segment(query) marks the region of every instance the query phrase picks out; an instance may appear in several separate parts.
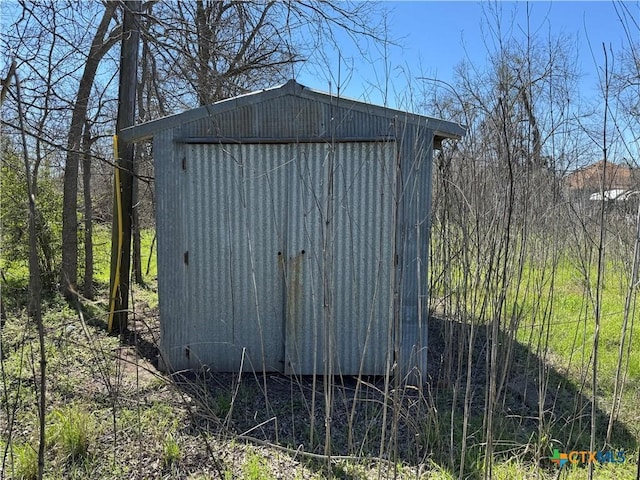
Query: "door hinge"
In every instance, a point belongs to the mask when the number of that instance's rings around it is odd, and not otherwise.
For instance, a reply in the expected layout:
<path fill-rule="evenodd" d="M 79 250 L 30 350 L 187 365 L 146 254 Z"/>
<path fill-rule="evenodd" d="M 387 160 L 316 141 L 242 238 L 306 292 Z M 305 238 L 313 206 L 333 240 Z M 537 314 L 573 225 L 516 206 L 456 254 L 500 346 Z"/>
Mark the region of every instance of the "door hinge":
<path fill-rule="evenodd" d="M 186 172 L 186 157 L 182 157 L 181 166 L 182 164 L 182 170 L 185 170 Z"/>
<path fill-rule="evenodd" d="M 189 252 L 187 251 L 185 251 L 183 256 L 184 258 L 184 262 L 187 266 L 189 263 Z"/>

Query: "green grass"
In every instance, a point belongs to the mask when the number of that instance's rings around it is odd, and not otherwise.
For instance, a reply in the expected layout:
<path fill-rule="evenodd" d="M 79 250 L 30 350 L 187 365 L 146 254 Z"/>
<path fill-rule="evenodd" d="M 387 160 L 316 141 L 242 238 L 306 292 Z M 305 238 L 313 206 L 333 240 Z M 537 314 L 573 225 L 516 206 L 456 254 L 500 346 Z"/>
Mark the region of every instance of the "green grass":
<path fill-rule="evenodd" d="M 181 457 L 181 452 L 179 444 L 171 433 L 166 433 L 163 443 L 163 454 L 162 461 L 164 466 L 168 467 L 179 461 Z"/>
<path fill-rule="evenodd" d="M 512 480 L 516 479 L 527 480 L 536 480 L 540 478 L 540 470 L 531 464 L 525 464 L 515 460 L 498 463 L 493 470 L 493 480 Z M 637 466 L 634 462 L 626 462 L 622 464 L 605 463 L 596 465 L 594 471 L 594 478 L 598 480 L 630 480 L 634 478 Z M 561 477 L 564 480 L 584 480 L 587 476 L 587 467 L 583 465 L 577 466 L 567 466 L 563 467 L 563 473 Z M 547 474 L 546 478 L 556 478 L 552 471 Z"/>
<path fill-rule="evenodd" d="M 94 280 L 99 283 L 109 285 L 110 273 L 111 243 L 111 230 L 109 226 L 105 225 L 101 225 L 94 227 Z M 141 230 L 141 246 L 142 268 L 143 276 L 146 282 L 157 277 L 157 268 L 156 245 L 154 247 L 149 265 L 149 272 L 147 275 L 147 265 L 154 235 L 154 231 L 150 229 Z"/>
<path fill-rule="evenodd" d="M 87 412 L 81 407 L 73 405 L 71 406 L 53 410 L 50 415 L 52 422 L 47 435 L 50 445 L 59 449 L 62 457 L 72 461 L 77 461 L 86 457 L 89 453 L 90 448 L 94 441 L 95 436 L 98 434 L 96 422 L 91 414 Z"/>
<path fill-rule="evenodd" d="M 634 479 L 637 471 L 637 463 L 630 461 L 628 461 L 622 464 L 617 464 L 609 463 L 596 465 L 594 469 L 594 478 L 601 480 L 630 480 Z M 571 467 L 566 467 L 566 476 L 562 476 L 563 480 L 582 480 L 587 478 L 587 468 L 584 466 L 573 466 Z"/>
<path fill-rule="evenodd" d="M 272 476 L 269 470 L 267 463 L 263 457 L 256 453 L 250 453 L 248 455 L 243 468 L 244 478 L 248 480 L 267 480 L 273 477 Z"/>
<path fill-rule="evenodd" d="M 45 327 L 47 332 L 48 401 L 46 478 L 127 478 L 132 476 L 174 478 L 216 478 L 203 445 L 201 431 L 213 443 L 216 457 L 222 459 L 225 478 L 270 479 L 279 474 L 283 478 L 326 478 L 325 467 L 296 455 L 264 447 L 258 449 L 235 443 L 231 432 L 240 419 L 254 425 L 275 415 L 281 417 L 294 411 L 303 415 L 301 422 L 308 422 L 303 405 L 273 403 L 268 417 L 262 417 L 262 394 L 241 383 L 236 397 L 228 384 L 209 399 L 207 415 L 193 415 L 194 397 L 182 396 L 169 378 L 139 384 L 133 368 L 118 360 L 119 338 L 109 336 L 91 317 L 104 318 L 102 307 L 87 311 L 88 330 L 93 343 L 89 343 L 75 311 L 56 294 L 46 296 L 43 305 Z M 37 338 L 34 326 L 25 319 L 27 269 L 18 268 L 4 273 L 19 281 L 12 283 L 6 303 L 10 308 L 9 320 L 3 330 L 4 366 L 9 386 L 7 397 L 0 396 L 0 411 L 6 412 L 6 405 L 19 405 L 13 445 L 14 478 L 33 478 L 37 469 L 37 414 L 33 372 L 37 367 Z M 333 472 L 337 478 L 367 479 L 396 473 L 399 478 L 431 478 L 441 480 L 457 478 L 457 469 L 449 466 L 450 425 L 454 426 L 453 445 L 461 444 L 462 409 L 452 409 L 450 391 L 444 388 L 436 392 L 441 402 L 418 418 L 407 418 L 417 425 L 415 447 L 421 449 L 422 465 L 414 458 L 400 458 L 392 465 L 372 460 L 369 452 L 360 454 L 357 459 L 335 461 Z M 567 256 L 557 265 L 551 318 L 547 324 L 551 363 L 573 389 L 587 372 L 593 329 L 593 310 L 585 298 L 581 271 Z M 599 367 L 601 382 L 600 401 L 604 409 L 610 405 L 624 302 L 623 269 L 610 258 L 605 269 Z M 539 467 L 524 450 L 537 444 L 537 437 L 512 418 L 502 416 L 494 421 L 501 441 L 512 443 L 495 458 L 493 479 L 555 479 L 558 470 L 543 457 Z M 535 288 L 549 272 L 529 261 L 522 276 L 530 283 L 529 290 L 509 291 L 504 312 L 505 319 L 516 305 L 520 321 L 517 337 L 521 350 L 536 352 L 535 341 L 543 320 L 542 308 L 549 293 L 549 283 Z M 640 411 L 640 355 L 631 355 L 627 389 L 622 398 L 621 418 L 636 437 L 640 439 L 640 426 L 636 412 Z M 110 229 L 102 225 L 95 232 L 96 282 L 100 288 L 98 298 L 107 298 L 110 249 Z M 482 412 L 475 413 L 470 420 L 466 465 L 474 480 L 481 477 L 483 447 Z M 630 452 L 627 463 L 597 466 L 596 478 L 608 480 L 634 478 L 636 453 Z M 158 306 L 154 286 L 157 264 L 153 254 L 147 288 L 134 288 L 135 300 L 142 309 Z M 364 416 L 369 442 L 361 445 L 377 447 L 380 435 L 377 415 L 373 410 Z M 586 477 L 585 467 L 570 467 L 561 478 L 575 480 Z M 153 231 L 143 232 L 144 267 L 148 255 Z M 636 325 L 632 341 L 635 347 L 640 346 L 640 326 Z M 538 443 L 550 445 L 553 429 Z M 344 426 L 344 419 L 335 419 L 334 433 Z M 295 451 L 300 444 L 283 441 L 279 442 Z M 227 430 L 216 430 L 228 415 Z M 588 383 L 583 395 L 590 395 Z M 558 414 L 564 414 L 560 400 Z M 378 408 L 374 402 L 368 408 Z"/>
<path fill-rule="evenodd" d="M 535 361 L 542 356 L 545 364 L 545 378 L 550 379 L 548 399 L 552 401 L 553 409 L 546 412 L 545 435 L 534 434 L 530 439 L 517 437 L 520 420 L 516 413 L 497 420 L 508 428 L 497 434 L 509 442 L 513 439 L 522 446 L 530 442 L 532 447 L 548 445 L 550 439 L 568 441 L 564 433 L 575 426 L 569 443 L 585 450 L 589 448 L 590 409 L 593 341 L 595 328 L 594 296 L 596 291 L 597 267 L 593 253 L 585 267 L 576 260 L 576 247 L 560 252 L 554 271 L 551 264 L 551 249 L 541 241 L 538 246 L 534 242 L 527 245 L 524 266 L 519 284 L 517 278 L 517 263 L 519 252 L 512 252 L 513 262 L 509 265 L 508 286 L 499 317 L 501 321 L 501 335 L 498 340 L 499 350 L 505 352 L 504 333 L 517 324 L 514 351 L 520 353 L 510 371 L 521 383 L 535 390 L 539 377 Z M 598 443 L 604 438 L 608 415 L 612 408 L 615 379 L 623 321 L 623 312 L 630 274 L 630 255 L 615 246 L 606 251 L 602 287 L 598 356 L 597 431 Z M 454 311 L 461 319 L 476 322 L 481 345 L 488 345 L 485 326 L 493 319 L 492 310 L 499 299 L 501 282 L 494 269 L 490 281 L 486 283 L 488 266 L 472 264 L 468 269 L 469 276 L 465 277 L 463 268 L 457 257 L 450 267 L 449 277 L 439 276 L 439 265 L 432 265 L 432 279 L 436 284 L 433 290 L 436 312 L 444 300 L 451 299 Z M 640 327 L 637 314 L 631 335 L 629 322 L 625 345 L 623 371 L 626 375 L 625 389 L 620 399 L 619 422 L 614 425 L 611 440 L 612 447 L 635 451 L 640 440 L 640 357 Z M 536 478 L 540 471 L 531 464 L 532 457 L 496 455 L 494 478 Z M 597 478 L 633 478 L 634 460 L 621 465 L 598 466 Z M 585 469 L 568 472 L 568 479 L 585 478 Z M 483 453 L 482 447 L 470 453 L 472 463 L 478 460 Z M 553 476 L 553 469 L 543 463 L 542 477 Z M 464 286 L 464 280 L 469 278 L 476 283 Z M 444 431 L 433 435 L 445 435 L 449 430 L 445 424 Z M 477 360 L 484 362 L 486 348 Z M 446 400 L 441 403 L 440 410 L 448 408 Z M 471 431 L 477 422 L 471 418 Z M 463 296 L 465 290 L 476 295 Z M 486 299 L 488 308 L 480 309 Z M 454 431 L 459 432 L 462 426 L 458 425 Z M 446 464 L 446 457 L 439 462 Z M 480 256 L 482 263 L 488 260 Z"/>
<path fill-rule="evenodd" d="M 110 280 L 111 236 L 111 229 L 109 225 L 103 224 L 94 225 L 93 240 L 94 270 L 94 282 L 100 285 L 108 285 Z M 157 277 L 157 267 L 156 244 L 153 245 L 153 253 L 151 249 L 154 236 L 154 229 L 146 229 L 141 232 L 141 251 L 143 279 L 148 283 Z M 0 255 L 0 265 L 9 285 L 15 288 L 27 285 L 29 276 L 28 262 L 26 258 L 9 260 Z M 82 282 L 83 276 L 84 260 L 82 239 L 78 244 L 79 259 L 79 281 Z M 149 268 L 147 274 L 147 265 Z"/>
<path fill-rule="evenodd" d="M 545 341 L 548 334 L 548 346 L 559 367 L 567 369 L 574 381 L 578 382 L 589 373 L 595 327 L 595 309 L 594 296 L 596 291 L 597 267 L 594 260 L 587 266 L 588 280 L 583 269 L 567 251 L 560 255 L 554 272 L 548 256 L 541 260 L 531 252 L 525 263 L 520 283 L 517 282 L 517 269 L 515 264 L 511 266 L 506 297 L 501 310 L 502 325 L 505 330 L 514 319 L 518 319 L 517 340 L 533 349 L 537 350 L 539 337 Z M 600 388 L 607 394 L 612 394 L 619 353 L 624 307 L 630 273 L 629 267 L 613 254 L 605 256 L 604 277 L 601 300 L 598 361 Z M 500 296 L 500 286 L 495 277 L 491 283 L 493 290 L 489 291 L 485 288 L 486 266 L 471 265 L 472 277 L 479 271 L 476 284 L 465 287 L 463 283 L 463 267 L 455 264 L 451 267 L 450 282 L 437 285 L 434 294 L 447 297 L 452 291 L 455 295 L 465 288 L 475 289 L 476 297 L 467 297 L 465 308 L 467 317 L 483 323 L 491 320 L 492 305 Z M 640 388 L 640 355 L 628 355 L 625 348 L 625 359 L 627 367 L 627 386 L 633 389 Z M 632 345 L 631 352 L 640 348 L 640 325 L 636 318 L 632 338 L 630 334 L 632 318 L 629 318 L 626 346 Z M 478 318 L 483 300 L 488 300 L 489 307 L 483 311 L 483 318 Z M 553 272 L 553 285 L 550 280 Z"/>
<path fill-rule="evenodd" d="M 18 480 L 35 480 L 38 475 L 38 454 L 36 448 L 29 443 L 18 443 L 13 446 L 14 463 L 13 465 L 15 477 Z"/>
<path fill-rule="evenodd" d="M 520 296 L 517 300 L 521 309 L 522 320 L 517 338 L 524 343 L 528 343 L 531 335 L 535 338 L 539 335 L 542 328 L 548 329 L 549 348 L 560 360 L 562 366 L 574 372 L 577 378 L 583 375 L 589 368 L 595 329 L 595 317 L 594 304 L 588 293 L 587 285 L 595 292 L 596 282 L 596 266 L 591 267 L 589 283 L 585 281 L 584 274 L 568 259 L 563 257 L 557 265 L 553 292 L 548 288 L 541 291 L 544 302 L 552 295 L 552 314 L 546 322 L 539 307 L 540 297 L 532 294 L 526 297 Z M 606 393 L 612 393 L 619 352 L 619 346 L 622 327 L 626 288 L 619 265 L 611 261 L 606 264 L 604 274 L 604 286 L 602 294 L 598 364 L 600 386 Z M 640 385 L 640 356 L 636 355 L 627 356 L 625 351 L 625 356 L 628 360 L 628 384 L 632 389 Z M 628 346 L 630 341 L 635 349 L 640 348 L 640 325 L 635 326 L 632 339 L 627 333 L 626 340 Z M 525 271 L 524 276 L 530 275 L 536 280 L 540 281 L 541 273 L 528 266 L 529 271 Z M 508 309 L 516 300 L 511 296 Z"/>
<path fill-rule="evenodd" d="M 136 390 L 122 377 L 122 365 L 116 367 L 117 338 L 110 337 L 98 328 L 89 326 L 96 349 L 108 355 L 105 359 L 91 351 L 82 331 L 77 325 L 74 314 L 62 301 L 48 304 L 46 319 L 49 372 L 52 379 L 65 374 L 73 377 L 72 385 L 62 385 L 53 379 L 49 385 L 49 406 L 46 478 L 126 478 L 139 475 L 139 467 L 144 472 L 165 478 L 218 478 L 209 468 L 211 463 L 202 460 L 208 458 L 196 429 L 207 427 L 202 423 L 207 417 L 190 417 L 175 390 L 169 383 L 149 389 L 143 386 Z M 282 478 L 326 478 L 326 471 L 322 465 L 311 465 L 304 458 L 263 447 L 257 449 L 236 443 L 226 434 L 214 439 L 216 456 L 225 460 L 223 471 L 227 478 L 270 479 L 278 475 Z M 430 478 L 440 480 L 457 478 L 456 472 L 444 465 L 428 461 L 420 468 L 420 477 L 417 465 L 400 461 L 389 468 L 385 462 L 377 463 L 365 455 L 357 459 L 337 461 L 333 470 L 336 478 L 367 479 L 378 478 L 379 472 L 397 473 L 398 478 Z M 14 442 L 16 478 L 33 478 L 33 467 L 37 468 L 33 439 L 37 437 L 37 418 L 32 395 L 30 399 L 21 403 Z M 551 468 L 537 468 L 529 462 L 517 459 L 497 461 L 494 468 L 494 479 L 552 479 L 555 471 Z M 17 374 L 20 339 L 19 333 L 24 324 L 14 318 L 8 322 L 2 335 L 10 353 L 4 361 L 11 379 Z M 634 467 L 630 464 L 599 467 L 597 478 L 611 479 L 628 478 Z M 239 391 L 236 408 L 239 415 L 246 415 L 244 403 L 249 410 L 249 416 L 253 415 L 257 404 L 251 390 L 243 385 Z M 30 381 L 34 357 L 24 356 L 23 392 L 31 392 Z M 98 373 L 99 366 L 112 377 L 112 390 L 108 390 Z M 584 469 L 568 472 L 570 480 L 584 478 Z M 113 424 L 112 410 L 113 400 L 117 398 L 116 425 Z M 28 335 L 27 351 L 35 346 L 35 336 Z M 118 445 L 114 446 L 114 427 L 117 433 Z M 475 431 L 480 424 L 473 424 L 470 430 Z M 447 441 L 441 443 L 442 450 L 447 448 Z M 129 374 L 129 382 L 136 380 Z M 439 435 L 447 436 L 445 429 Z"/>

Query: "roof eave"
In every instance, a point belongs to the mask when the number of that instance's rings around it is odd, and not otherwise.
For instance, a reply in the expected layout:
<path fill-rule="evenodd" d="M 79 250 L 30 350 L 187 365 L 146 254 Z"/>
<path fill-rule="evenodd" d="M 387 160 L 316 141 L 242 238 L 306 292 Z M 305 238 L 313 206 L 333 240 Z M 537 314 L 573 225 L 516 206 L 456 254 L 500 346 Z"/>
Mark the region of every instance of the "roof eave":
<path fill-rule="evenodd" d="M 124 141 L 135 143 L 139 141 L 151 139 L 156 132 L 172 128 L 177 124 L 199 120 L 214 114 L 218 114 L 244 106 L 263 102 L 263 101 L 280 97 L 288 94 L 282 86 L 269 89 L 252 92 L 251 93 L 227 99 L 211 104 L 161 118 L 123 129 L 120 134 L 120 139 Z"/>
<path fill-rule="evenodd" d="M 120 133 L 120 141 L 134 142 L 151 139 L 157 132 L 173 128 L 178 124 L 199 120 L 212 115 L 278 98 L 287 95 L 292 95 L 314 100 L 325 101 L 330 95 L 310 89 L 292 80 L 283 85 L 269 89 L 258 91 L 224 100 L 212 104 L 165 117 L 123 129 Z M 334 97 L 342 107 L 346 106 L 357 111 L 388 117 L 402 118 L 407 123 L 421 125 L 434 131 L 434 137 L 441 139 L 459 139 L 466 134 L 466 129 L 461 125 L 443 120 L 376 105 L 341 97 Z"/>

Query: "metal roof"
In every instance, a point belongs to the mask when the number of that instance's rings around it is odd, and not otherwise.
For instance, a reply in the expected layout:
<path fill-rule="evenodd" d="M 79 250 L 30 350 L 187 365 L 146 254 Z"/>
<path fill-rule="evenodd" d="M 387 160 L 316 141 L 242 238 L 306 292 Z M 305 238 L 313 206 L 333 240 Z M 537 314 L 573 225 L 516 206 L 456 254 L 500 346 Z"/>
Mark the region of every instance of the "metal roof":
<path fill-rule="evenodd" d="M 283 85 L 242 95 L 190 110 L 144 123 L 124 129 L 120 134 L 120 139 L 129 142 L 136 142 L 151 138 L 159 131 L 174 128 L 179 125 L 231 111 L 243 107 L 257 104 L 289 95 L 326 103 L 332 103 L 339 102 L 341 108 L 389 119 L 400 118 L 406 123 L 425 127 L 433 131 L 435 140 L 437 144 L 443 139 L 459 139 L 466 134 L 466 128 L 459 124 L 431 117 L 420 115 L 354 100 L 311 89 L 300 84 L 293 79 Z"/>

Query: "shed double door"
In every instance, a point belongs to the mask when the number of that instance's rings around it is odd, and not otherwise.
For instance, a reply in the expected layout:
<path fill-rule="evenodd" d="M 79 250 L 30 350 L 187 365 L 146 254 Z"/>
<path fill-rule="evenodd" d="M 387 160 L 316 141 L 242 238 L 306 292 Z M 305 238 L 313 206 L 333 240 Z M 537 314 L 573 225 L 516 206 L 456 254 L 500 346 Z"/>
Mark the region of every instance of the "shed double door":
<path fill-rule="evenodd" d="M 215 371 L 276 371 L 291 374 L 380 374 L 386 361 L 391 341 L 395 167 L 395 143 L 355 142 L 350 143 L 242 144 L 198 144 L 185 146 L 188 199 L 185 215 L 189 263 L 187 281 L 191 290 L 199 293 L 189 306 L 188 316 L 191 354 Z"/>

